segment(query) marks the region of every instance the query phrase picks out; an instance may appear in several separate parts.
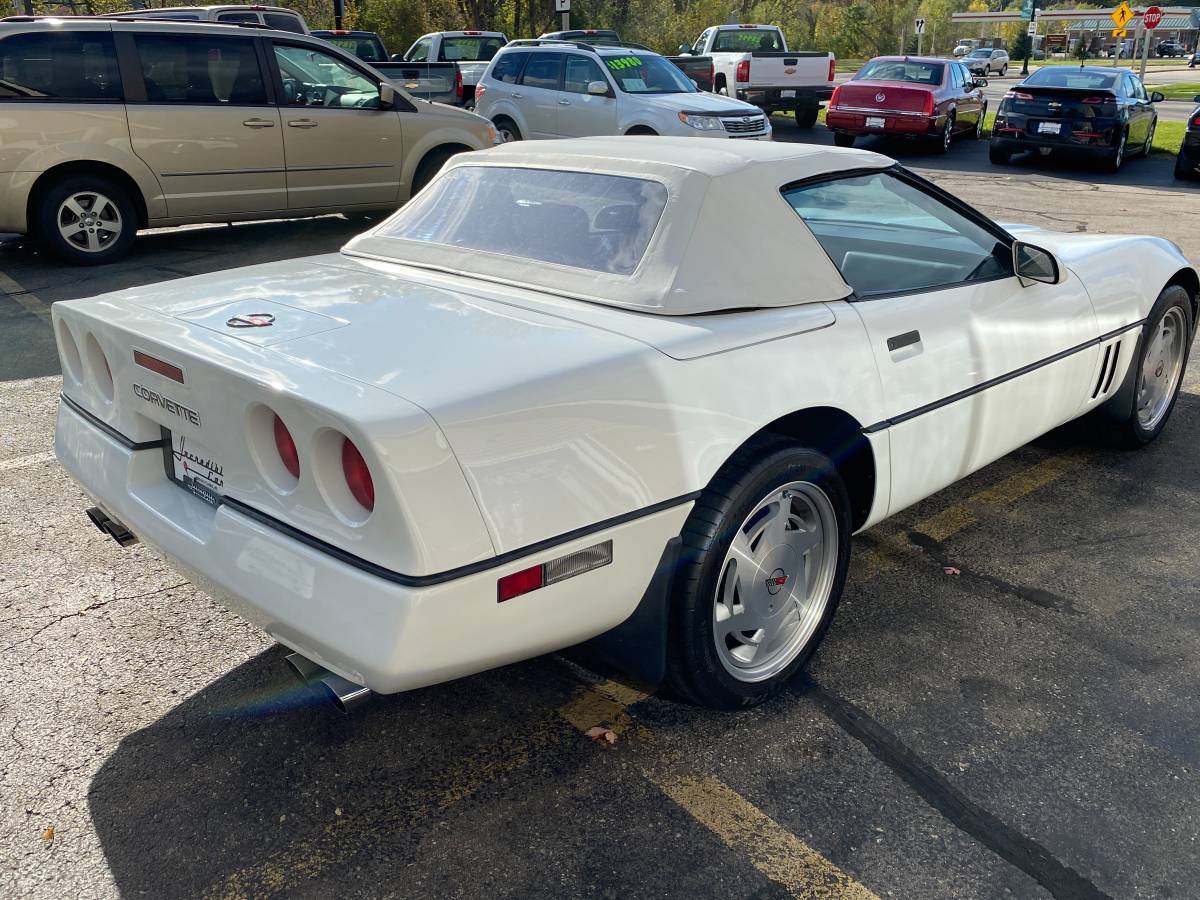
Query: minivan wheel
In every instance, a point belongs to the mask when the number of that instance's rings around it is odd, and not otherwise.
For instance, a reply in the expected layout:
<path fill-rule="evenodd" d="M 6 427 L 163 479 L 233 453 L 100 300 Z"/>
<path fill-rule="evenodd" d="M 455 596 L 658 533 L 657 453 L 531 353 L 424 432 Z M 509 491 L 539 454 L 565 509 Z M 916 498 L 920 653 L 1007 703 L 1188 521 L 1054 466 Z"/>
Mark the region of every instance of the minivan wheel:
<path fill-rule="evenodd" d="M 850 506 L 846 486 L 828 457 L 773 434 L 751 440 L 725 464 L 693 507 L 681 534 L 684 544 L 683 560 L 673 580 L 668 643 L 668 681 L 675 694 L 688 702 L 712 708 L 735 709 L 760 703 L 784 688 L 812 656 L 828 628 L 844 586 L 850 555 Z"/>
<path fill-rule="evenodd" d="M 125 255 L 131 247 L 138 226 L 136 210 L 127 189 L 117 183 L 101 177 L 77 175 L 63 178 L 50 186 L 42 195 L 33 217 L 38 239 L 52 252 L 66 262 L 78 265 L 96 265 L 111 262 Z"/>

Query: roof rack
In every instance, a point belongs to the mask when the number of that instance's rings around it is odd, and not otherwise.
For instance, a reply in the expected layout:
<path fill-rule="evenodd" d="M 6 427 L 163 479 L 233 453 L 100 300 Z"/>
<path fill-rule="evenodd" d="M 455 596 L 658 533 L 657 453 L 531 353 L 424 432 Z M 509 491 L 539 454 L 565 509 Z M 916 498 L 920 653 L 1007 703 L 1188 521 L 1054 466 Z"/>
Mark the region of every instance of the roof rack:
<path fill-rule="evenodd" d="M 517 39 L 509 42 L 505 47 L 522 46 L 541 46 L 564 47 L 573 47 L 577 49 L 586 50 L 593 52 L 597 52 L 593 45 L 577 41 L 573 41 L 553 39 L 542 39 Z"/>
<path fill-rule="evenodd" d="M 273 30 L 271 26 L 255 22 L 243 22 L 182 19 L 178 19 L 167 16 L 140 16 L 109 14 L 99 14 L 97 15 L 64 15 L 60 16 L 48 15 L 16 15 L 0 18 L 0 23 L 9 22 L 33 22 L 45 20 L 65 20 L 103 21 L 165 23 L 210 26 L 250 28 L 254 29 Z"/>

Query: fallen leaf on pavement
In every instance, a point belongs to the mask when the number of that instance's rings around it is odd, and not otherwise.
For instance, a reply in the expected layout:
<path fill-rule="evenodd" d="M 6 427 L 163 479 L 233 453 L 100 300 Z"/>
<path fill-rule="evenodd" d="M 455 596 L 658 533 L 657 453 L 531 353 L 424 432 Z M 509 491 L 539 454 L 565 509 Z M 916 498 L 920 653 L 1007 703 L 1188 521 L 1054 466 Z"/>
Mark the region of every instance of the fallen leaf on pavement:
<path fill-rule="evenodd" d="M 53 841 L 55 834 L 55 830 L 53 826 L 47 826 L 42 833 L 42 838 L 44 842 L 49 843 Z"/>
<path fill-rule="evenodd" d="M 594 726 L 585 733 L 587 737 L 597 743 L 603 744 L 607 746 L 611 746 L 617 742 L 617 736 L 615 732 L 603 726 Z"/>
<path fill-rule="evenodd" d="M 944 566 L 943 569 L 944 574 L 950 576 L 960 576 L 962 572 L 958 568 L 951 566 Z"/>

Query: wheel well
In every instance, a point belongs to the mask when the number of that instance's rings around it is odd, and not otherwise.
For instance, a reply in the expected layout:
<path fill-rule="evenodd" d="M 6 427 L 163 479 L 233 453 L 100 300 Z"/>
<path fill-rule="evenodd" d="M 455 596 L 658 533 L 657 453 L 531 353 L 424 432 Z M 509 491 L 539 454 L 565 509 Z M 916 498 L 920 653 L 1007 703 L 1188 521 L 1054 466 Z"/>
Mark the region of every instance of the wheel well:
<path fill-rule="evenodd" d="M 1197 327 L 1195 323 L 1200 319 L 1200 278 L 1193 269 L 1185 268 L 1176 273 L 1169 281 L 1167 286 L 1178 285 L 1184 288 L 1190 294 L 1192 306 L 1194 329 Z"/>
<path fill-rule="evenodd" d="M 57 180 L 73 175 L 94 175 L 99 174 L 125 187 L 129 192 L 137 213 L 139 229 L 148 226 L 148 216 L 145 200 L 136 182 L 124 171 L 113 165 L 96 161 L 73 161 L 60 164 L 49 169 L 38 177 L 30 191 L 26 213 L 26 227 L 31 234 L 34 230 L 36 211 L 44 195 Z"/>
<path fill-rule="evenodd" d="M 717 91 L 727 86 L 727 80 L 724 73 L 720 73 L 716 75 L 714 82 L 714 91 Z"/>
<path fill-rule="evenodd" d="M 443 161 L 458 153 L 471 151 L 472 148 L 464 144 L 454 143 L 456 144 L 444 144 L 434 147 L 425 154 L 414 171 L 419 173 L 423 167 L 439 159 Z"/>
<path fill-rule="evenodd" d="M 852 530 L 856 530 L 867 520 L 873 503 L 876 486 L 876 466 L 873 452 L 860 423 L 844 411 L 830 407 L 818 407 L 798 411 L 774 420 L 758 433 L 772 433 L 782 435 L 829 457 L 835 465 L 846 486 L 851 502 Z"/>
<path fill-rule="evenodd" d="M 657 136 L 658 133 L 651 128 L 642 125 L 638 125 L 630 128 L 626 133 L 626 135 L 648 135 Z"/>

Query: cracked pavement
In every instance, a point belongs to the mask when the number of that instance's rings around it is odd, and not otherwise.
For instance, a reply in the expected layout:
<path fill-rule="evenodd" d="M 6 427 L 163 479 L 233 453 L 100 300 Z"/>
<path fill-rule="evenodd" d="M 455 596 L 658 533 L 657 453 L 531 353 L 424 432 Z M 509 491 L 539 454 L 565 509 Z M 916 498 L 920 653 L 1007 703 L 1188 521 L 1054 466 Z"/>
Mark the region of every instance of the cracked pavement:
<path fill-rule="evenodd" d="M 1200 892 L 1200 746 L 1197 720 L 1200 644 L 1196 581 L 1200 551 L 1200 366 L 1194 361 L 1168 434 L 1148 451 L 1126 455 L 1098 448 L 1070 428 L 1021 449 L 856 540 L 851 580 L 827 642 L 789 695 L 736 716 L 706 713 L 654 697 L 579 709 L 584 673 L 549 656 L 412 694 L 377 699 L 349 719 L 338 716 L 284 672 L 280 647 L 207 598 L 140 545 L 123 550 L 87 522 L 84 496 L 50 457 L 59 378 L 44 313 L 49 301 L 258 260 L 336 249 L 355 227 L 336 218 L 154 234 L 128 262 L 87 273 L 50 265 L 25 247 L 0 247 L 0 637 L 7 686 L 0 707 L 0 897 L 137 896 L 786 896 L 787 859 L 758 864 L 767 821 L 882 897 L 1192 896 Z M 901 159 L 996 218 L 1069 230 L 1146 232 L 1170 238 L 1200 262 L 1200 191 L 1169 182 L 1169 162 L 1136 160 L 1117 178 L 1055 166 L 974 166 L 969 144 L 943 160 L 912 151 Z M 764 816 L 751 827 L 725 809 L 695 810 L 716 779 Z M 625 728 L 612 751 L 586 741 L 572 723 L 596 719 Z"/>

